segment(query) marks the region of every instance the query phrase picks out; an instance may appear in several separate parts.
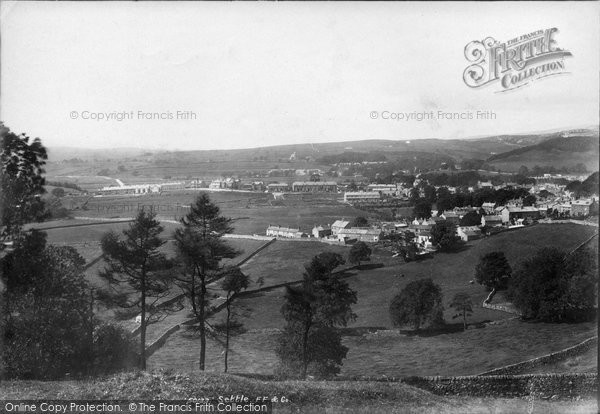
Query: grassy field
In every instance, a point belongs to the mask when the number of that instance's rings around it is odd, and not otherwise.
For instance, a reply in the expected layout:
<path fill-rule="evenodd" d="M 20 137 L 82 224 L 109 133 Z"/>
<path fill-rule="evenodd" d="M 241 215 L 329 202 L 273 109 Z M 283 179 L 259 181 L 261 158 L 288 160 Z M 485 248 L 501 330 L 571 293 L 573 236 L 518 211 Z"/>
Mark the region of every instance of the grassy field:
<path fill-rule="evenodd" d="M 309 233 L 314 226 L 330 224 L 341 218 L 352 219 L 359 216 L 368 216 L 368 214 L 345 204 L 338 203 L 336 196 L 319 198 L 309 195 L 295 195 L 283 200 L 274 200 L 271 194 L 259 193 L 225 192 L 210 192 L 209 196 L 221 209 L 223 215 L 234 219 L 234 232 L 238 234 L 264 234 L 269 224 L 300 228 Z M 92 198 L 86 205 L 86 210 L 73 210 L 74 216 L 99 217 L 103 218 L 118 217 L 131 217 L 135 215 L 139 206 L 154 206 L 159 216 L 166 219 L 174 220 L 186 214 L 190 210 L 186 207 L 193 201 L 200 191 L 181 191 L 157 195 L 134 197 L 102 197 Z M 86 202 L 83 198 L 62 201 L 64 206 L 74 209 Z"/>
<path fill-rule="evenodd" d="M 532 370 L 527 371 L 526 373 L 536 374 L 553 373 L 598 373 L 598 348 L 593 348 L 582 354 L 577 356 L 571 357 L 559 362 L 542 366 Z"/>
<path fill-rule="evenodd" d="M 433 259 L 405 264 L 390 256 L 374 255 L 373 263 L 383 263 L 384 267 L 366 270 L 350 270 L 346 274 L 349 285 L 358 292 L 358 303 L 352 308 L 359 316 L 350 328 L 392 328 L 388 313 L 388 306 L 392 297 L 409 281 L 429 276 L 442 287 L 446 308 L 454 293 L 463 292 L 470 294 L 474 304 L 474 315 L 468 318 L 470 329 L 463 333 L 459 323 L 451 319 L 453 312 L 447 309 L 444 317 L 449 324 L 448 331 L 435 334 L 415 335 L 411 332 L 388 331 L 360 336 L 346 336 L 343 341 L 350 349 L 342 373 L 346 375 L 427 375 L 476 374 L 486 370 L 532 358 L 571 346 L 593 336 L 597 330 L 594 323 L 570 324 L 539 324 L 509 320 L 513 315 L 480 307 L 488 293 L 480 285 L 468 283 L 473 279 L 473 271 L 481 255 L 494 250 L 503 250 L 512 266 L 531 255 L 539 248 L 545 246 L 556 246 L 567 249 L 575 247 L 592 235 L 595 230 L 585 226 L 566 225 L 540 225 L 504 233 L 469 243 L 462 252 L 450 254 L 436 254 Z M 233 340 L 234 354 L 247 355 L 251 359 L 232 357 L 232 371 L 271 373 L 277 363 L 274 353 L 277 330 L 285 324 L 280 312 L 284 289 L 276 289 L 239 300 L 239 306 L 244 309 L 239 318 L 248 331 Z M 326 250 L 345 253 L 344 247 L 311 242 L 292 242 L 278 241 L 250 261 L 246 266 L 246 272 L 253 277 L 263 276 L 267 285 L 300 279 L 304 265 L 313 255 Z M 192 366 L 196 358 L 197 340 L 182 332 L 177 334 L 150 359 L 150 367 L 164 367 L 173 366 L 179 369 Z M 219 370 L 221 346 L 214 342 L 214 359 L 209 364 L 210 369 Z M 219 321 L 223 316 L 217 315 L 212 320 Z"/>
<path fill-rule="evenodd" d="M 445 310 L 445 319 L 449 324 L 448 331 L 436 334 L 417 336 L 409 332 L 385 331 L 381 333 L 356 336 L 349 332 L 343 341 L 350 349 L 342 371 L 344 375 L 429 375 L 472 374 L 535 357 L 573 345 L 593 335 L 596 331 L 594 324 L 554 325 L 534 324 L 517 321 L 502 322 L 498 325 L 485 325 L 490 321 L 501 321 L 513 316 L 503 312 L 482 308 L 481 304 L 487 293 L 481 286 L 471 283 L 475 266 L 482 254 L 502 249 L 513 267 L 520 261 L 530 256 L 540 247 L 555 246 L 565 249 L 574 248 L 597 231 L 590 227 L 571 224 L 539 225 L 500 234 L 468 243 L 463 251 L 456 253 L 438 253 L 433 258 L 420 262 L 405 263 L 376 249 L 371 263 L 382 263 L 383 267 L 347 271 L 345 275 L 351 287 L 358 292 L 358 303 L 352 307 L 358 317 L 349 328 L 393 329 L 389 319 L 388 306 L 393 296 L 412 280 L 430 277 L 442 287 L 446 308 L 455 293 L 464 292 L 470 295 L 474 304 L 474 314 L 467 319 L 471 329 L 463 333 L 450 308 Z M 272 373 L 277 361 L 274 353 L 277 331 L 285 324 L 280 312 L 284 290 L 280 288 L 238 300 L 240 311 L 239 318 L 247 331 L 233 340 L 231 366 L 233 371 Z M 281 241 L 273 244 L 246 263 L 243 269 L 253 280 L 262 277 L 267 286 L 301 279 L 305 264 L 315 255 L 325 251 L 334 251 L 346 256 L 349 248 L 310 241 Z M 128 223 L 106 223 L 101 225 L 53 229 L 47 230 L 49 242 L 74 245 L 88 261 L 100 253 L 98 242 L 103 233 L 110 229 L 120 232 Z M 186 369 L 193 366 L 197 358 L 197 342 L 192 335 L 180 330 L 148 361 L 151 367 Z M 266 242 L 229 238 L 229 243 L 244 252 L 229 262 L 237 263 Z M 170 326 L 186 318 L 186 310 L 150 328 L 148 341 L 155 339 Z M 207 360 L 209 369 L 219 372 L 222 368 L 221 345 L 214 340 L 210 347 Z M 590 357 L 583 357 L 555 369 L 582 371 L 597 365 Z M 87 279 L 97 285 L 105 285 L 97 274 L 104 264 L 100 261 L 86 271 Z M 219 197 L 223 205 L 240 203 L 230 192 Z M 165 223 L 164 237 L 170 238 L 177 224 Z M 168 242 L 163 249 L 171 256 L 174 252 L 173 242 Z M 43 228 L 78 220 L 42 224 Z M 212 318 L 212 323 L 219 323 L 224 316 L 219 314 Z M 299 214 L 296 208 L 284 214 Z M 597 238 L 590 247 L 597 250 Z M 426 352 L 429 358 L 421 358 Z"/>
<path fill-rule="evenodd" d="M 199 374 L 176 373 L 170 372 L 128 373 L 102 379 L 81 381 L 15 381 L 3 382 L 0 386 L 0 393 L 5 399 L 34 400 L 64 399 L 79 400 L 186 400 L 193 397 L 216 398 L 220 396 L 243 395 L 250 397 L 254 401 L 257 396 L 284 397 L 290 402 L 273 404 L 275 413 L 408 413 L 507 413 L 532 413 L 540 414 L 591 413 L 597 411 L 597 402 L 591 398 L 577 401 L 562 400 L 554 401 L 527 398 L 479 398 L 460 396 L 438 396 L 419 388 L 402 383 L 368 382 L 354 382 L 292 381 L 270 382 L 230 375 L 205 373 Z"/>

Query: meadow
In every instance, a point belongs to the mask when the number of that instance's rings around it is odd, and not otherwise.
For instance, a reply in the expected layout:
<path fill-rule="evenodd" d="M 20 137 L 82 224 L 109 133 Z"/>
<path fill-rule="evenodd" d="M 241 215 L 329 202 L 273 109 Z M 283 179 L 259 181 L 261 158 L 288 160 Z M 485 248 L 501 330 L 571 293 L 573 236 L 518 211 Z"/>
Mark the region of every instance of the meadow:
<path fill-rule="evenodd" d="M 266 228 L 271 224 L 286 227 L 295 227 L 309 233 L 315 225 L 328 225 L 341 218 L 352 219 L 359 216 L 368 216 L 368 213 L 338 202 L 338 195 L 332 195 L 326 198 L 313 196 L 309 194 L 287 196 L 282 200 L 274 200 L 272 194 L 265 193 L 233 192 L 220 191 L 222 192 L 208 192 L 211 200 L 220 207 L 222 215 L 233 219 L 234 234 L 265 234 Z M 169 192 L 162 195 L 149 195 L 134 197 L 117 197 L 65 198 L 62 204 L 74 210 L 75 217 L 108 218 L 120 218 L 133 217 L 139 208 L 153 206 L 159 217 L 168 220 L 176 220 L 189 212 L 189 206 L 201 191 L 187 190 L 185 191 Z"/>
<path fill-rule="evenodd" d="M 565 249 L 574 248 L 591 236 L 596 229 L 570 224 L 558 225 L 538 225 L 470 242 L 463 251 L 456 253 L 440 253 L 425 261 L 406 263 L 377 251 L 372 258 L 372 263 L 382 263 L 384 267 L 345 271 L 344 275 L 351 287 L 358 292 L 358 303 L 352 307 L 358 318 L 345 331 L 344 344 L 350 348 L 341 373 L 348 376 L 369 375 L 460 375 L 475 374 L 504 365 L 514 363 L 572 346 L 596 334 L 596 323 L 564 324 L 541 324 L 515 320 L 514 315 L 480 307 L 488 292 L 480 285 L 471 283 L 475 266 L 482 254 L 502 249 L 513 267 L 541 247 L 554 246 Z M 251 295 L 237 301 L 240 312 L 238 319 L 247 331 L 232 340 L 231 372 L 272 373 L 277 364 L 275 352 L 277 334 L 284 324 L 280 311 L 284 290 L 280 288 Z M 442 287 L 446 309 L 444 315 L 449 327 L 444 331 L 416 334 L 410 331 L 392 329 L 388 313 L 390 300 L 407 282 L 429 276 Z M 301 279 L 303 267 L 312 256 L 323 251 L 336 251 L 346 255 L 347 248 L 314 242 L 294 242 L 278 241 L 250 260 L 243 270 L 253 278 L 263 276 L 266 286 Z M 149 367 L 192 368 L 197 358 L 197 342 L 191 334 L 181 330 L 150 358 Z M 459 292 L 469 293 L 474 305 L 474 314 L 467 319 L 469 329 L 463 332 L 459 321 L 452 320 L 453 311 L 447 306 L 453 295 Z M 213 340 L 209 354 L 208 368 L 217 371 L 222 364 L 220 356 L 223 347 Z M 213 323 L 221 320 L 223 315 L 215 315 Z M 597 250 L 597 240 L 590 247 Z"/>
<path fill-rule="evenodd" d="M 358 292 L 358 302 L 352 307 L 357 316 L 344 333 L 344 344 L 350 349 L 341 373 L 346 376 L 369 375 L 445 375 L 472 374 L 556 351 L 580 342 L 594 335 L 597 330 L 594 324 L 534 324 L 511 319 L 514 315 L 480 306 L 489 292 L 473 282 L 475 265 L 483 254 L 493 251 L 503 251 L 513 268 L 543 246 L 573 249 L 596 232 L 595 228 L 570 224 L 540 224 L 469 242 L 459 253 L 436 253 L 433 258 L 418 262 L 404 263 L 401 259 L 391 257 L 390 253 L 375 248 L 371 263 L 383 266 L 346 270 L 343 274 L 350 286 Z M 238 320 L 243 326 L 243 332 L 232 339 L 231 372 L 271 374 L 275 370 L 278 362 L 274 351 L 279 331 L 285 324 L 280 311 L 283 300 L 284 288 L 279 288 L 246 296 L 237 301 Z M 329 200 L 322 201 L 290 199 L 287 206 L 258 205 L 267 200 L 251 194 L 214 193 L 210 195 L 221 207 L 224 214 L 235 218 L 235 233 L 262 234 L 269 223 L 278 222 L 286 226 L 294 218 L 308 230 L 329 211 L 332 219 L 341 217 L 340 210 L 348 207 L 349 213 L 362 214 L 349 207 L 336 206 Z M 394 330 L 389 318 L 388 307 L 391 300 L 409 281 L 429 277 L 442 287 L 447 331 L 417 335 L 408 331 Z M 241 269 L 253 280 L 250 289 L 258 288 L 256 281 L 262 277 L 265 287 L 301 279 L 305 266 L 313 256 L 325 251 L 334 251 L 347 258 L 348 246 L 329 245 L 315 241 L 293 241 L 279 240 L 246 262 Z M 48 228 L 48 240 L 53 243 L 74 245 L 88 262 L 100 254 L 99 239 L 107 230 L 122 231 L 129 223 L 107 223 L 79 227 L 51 228 L 62 225 L 81 224 L 87 221 L 75 219 L 39 224 L 40 228 Z M 149 367 L 194 370 L 198 344 L 193 334 L 183 329 L 174 334 L 149 360 Z M 467 320 L 470 329 L 462 333 L 460 321 L 452 319 L 454 312 L 447 305 L 458 292 L 470 294 L 475 311 Z M 148 344 L 171 326 L 187 319 L 189 312 L 185 309 L 148 328 Z M 229 243 L 244 253 L 222 264 L 236 264 L 262 245 L 265 241 L 241 239 L 228 239 Z M 218 371 L 222 369 L 222 346 L 220 338 L 211 338 L 206 362 L 209 370 Z M 597 364 L 591 355 L 565 363 L 556 370 L 586 371 Z M 88 280 L 98 286 L 106 285 L 97 275 L 105 264 L 101 260 L 85 271 Z M 177 224 L 164 221 L 164 238 L 171 239 Z M 174 243 L 170 240 L 162 249 L 171 257 L 174 253 Z M 211 318 L 211 325 L 223 322 L 223 312 Z M 175 202 L 183 201 L 179 194 L 167 198 Z M 597 238 L 588 246 L 597 252 Z M 504 300 L 501 293 L 494 298 L 496 303 Z M 105 312 L 103 316 L 110 319 L 112 312 Z M 176 287 L 172 295 L 180 293 Z M 214 295 L 222 294 L 216 289 Z"/>

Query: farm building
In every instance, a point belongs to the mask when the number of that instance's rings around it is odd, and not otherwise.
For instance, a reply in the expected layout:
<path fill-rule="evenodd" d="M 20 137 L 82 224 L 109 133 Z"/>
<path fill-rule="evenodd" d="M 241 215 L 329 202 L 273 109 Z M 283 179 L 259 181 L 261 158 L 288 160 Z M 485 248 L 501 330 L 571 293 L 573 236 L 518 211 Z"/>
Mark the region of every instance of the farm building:
<path fill-rule="evenodd" d="M 308 237 L 306 233 L 300 231 L 299 228 L 292 228 L 277 226 L 270 225 L 267 227 L 266 234 L 268 236 L 276 237 L 291 238 L 299 238 Z"/>
<path fill-rule="evenodd" d="M 341 220 L 336 220 L 331 226 L 332 233 L 333 235 L 337 235 L 342 229 L 346 229 L 350 227 L 350 223 L 349 221 Z"/>
<path fill-rule="evenodd" d="M 348 242 L 352 240 L 367 242 L 378 242 L 381 235 L 381 230 L 372 228 L 361 228 L 355 227 L 353 228 L 345 228 L 340 230 L 337 234 L 338 241 L 344 242 Z"/>
<path fill-rule="evenodd" d="M 333 182 L 322 182 L 318 181 L 318 182 L 309 181 L 307 182 L 294 182 L 292 185 L 292 191 L 295 192 L 337 192 L 337 183 Z"/>
<path fill-rule="evenodd" d="M 481 237 L 482 235 L 480 228 L 476 226 L 459 226 L 457 229 L 457 234 L 461 239 L 461 240 L 466 242 L 468 241 L 477 239 Z"/>
<path fill-rule="evenodd" d="M 313 237 L 318 238 L 324 238 L 329 236 L 333 233 L 330 227 L 316 226 L 312 229 L 312 233 Z"/>
<path fill-rule="evenodd" d="M 483 215 L 481 218 L 481 226 L 485 226 L 492 227 L 502 226 L 503 224 L 502 216 L 500 215 Z"/>
<path fill-rule="evenodd" d="M 344 202 L 363 201 L 368 201 L 377 200 L 381 199 L 381 194 L 378 192 L 345 192 L 344 195 Z"/>
<path fill-rule="evenodd" d="M 513 220 L 518 219 L 523 219 L 527 218 L 534 219 L 540 219 L 540 213 L 538 209 L 534 207 L 505 207 L 501 212 L 503 223 L 507 223 Z"/>

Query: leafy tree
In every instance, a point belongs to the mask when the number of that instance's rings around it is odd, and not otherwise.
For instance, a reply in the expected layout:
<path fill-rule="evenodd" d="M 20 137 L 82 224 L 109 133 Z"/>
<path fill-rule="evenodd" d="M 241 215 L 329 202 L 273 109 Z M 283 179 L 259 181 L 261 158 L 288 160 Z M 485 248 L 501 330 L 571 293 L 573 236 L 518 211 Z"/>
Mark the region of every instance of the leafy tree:
<path fill-rule="evenodd" d="M 426 185 L 424 189 L 424 199 L 431 204 L 436 202 L 436 188 L 430 185 Z"/>
<path fill-rule="evenodd" d="M 3 315 L 5 319 L 3 334 L 4 344 L 1 357 L 10 378 L 57 379 L 68 373 L 75 375 L 105 373 L 113 372 L 128 367 L 129 361 L 137 359 L 132 347 L 126 342 L 115 344 L 115 338 L 108 336 L 94 316 L 94 308 L 97 304 L 83 275 L 84 260 L 73 247 L 47 245 L 45 234 L 41 232 L 33 232 L 19 239 L 14 249 L 0 259 L 3 276 L 8 286 L 5 296 L 10 299 L 8 314 Z M 118 345 L 120 353 L 116 353 L 106 347 L 110 344 Z M 125 335 L 120 327 L 112 331 Z"/>
<path fill-rule="evenodd" d="M 40 196 L 45 192 L 44 186 L 45 180 L 43 176 L 45 163 L 47 159 L 47 153 L 39 138 L 34 139 L 30 144 L 30 139 L 26 134 L 16 135 L 0 123 L 0 225 L 0 241 L 7 237 L 14 238 L 24 224 L 33 221 L 41 221 L 45 218 L 44 203 Z M 1 250 L 4 245 L 0 242 Z"/>
<path fill-rule="evenodd" d="M 410 202 L 414 205 L 420 200 L 420 190 L 418 187 L 415 187 L 411 188 L 409 195 Z"/>
<path fill-rule="evenodd" d="M 61 198 L 64 197 L 65 193 L 64 189 L 59 187 L 55 188 L 51 191 L 51 193 L 52 195 L 57 198 Z"/>
<path fill-rule="evenodd" d="M 139 356 L 137 353 L 137 345 L 135 341 L 131 336 L 130 332 L 118 325 L 106 322 L 98 324 L 95 328 L 93 333 L 94 347 L 94 364 L 93 371 L 95 375 L 103 375 L 108 374 L 126 369 L 132 369 L 138 366 Z"/>
<path fill-rule="evenodd" d="M 170 292 L 172 280 L 167 272 L 170 267 L 170 263 L 159 249 L 166 242 L 160 238 L 163 228 L 153 213 L 141 210 L 127 229 L 123 230 L 123 240 L 119 235 L 111 231 L 103 235 L 101 242 L 102 249 L 107 266 L 100 272 L 100 276 L 107 281 L 112 288 L 111 292 L 102 298 L 106 301 L 123 309 L 118 315 L 122 317 L 133 317 L 131 310 L 140 311 L 140 347 L 139 351 L 140 359 L 139 363 L 142 370 L 146 369 L 146 331 L 148 324 L 157 322 L 164 317 L 166 309 L 159 307 L 159 301 L 167 296 Z M 129 295 L 128 290 L 134 292 Z"/>
<path fill-rule="evenodd" d="M 399 247 L 399 252 L 402 256 L 405 262 L 409 262 L 414 260 L 417 258 L 417 254 L 419 250 L 416 245 L 416 243 L 412 242 L 414 243 L 408 243 Z"/>
<path fill-rule="evenodd" d="M 589 319 L 595 315 L 597 284 L 597 257 L 591 250 L 580 249 L 570 254 L 555 248 L 542 248 L 531 258 L 521 262 L 510 281 L 508 296 L 521 312 L 523 317 L 550 322 L 561 322 L 566 321 L 577 322 Z"/>
<path fill-rule="evenodd" d="M 463 319 L 463 327 L 465 331 L 467 328 L 466 317 L 471 315 L 473 311 L 472 301 L 469 295 L 465 293 L 457 293 L 453 298 L 449 306 L 454 309 L 457 313 L 453 317 L 453 319 L 460 317 L 464 318 Z"/>
<path fill-rule="evenodd" d="M 527 195 L 527 196 L 523 198 L 523 206 L 532 206 L 536 204 L 537 198 L 533 195 Z"/>
<path fill-rule="evenodd" d="M 421 219 L 427 219 L 431 217 L 431 205 L 428 201 L 424 200 L 419 200 L 415 205 L 413 209 L 413 214 L 416 218 Z"/>
<path fill-rule="evenodd" d="M 211 201 L 207 193 L 201 193 L 191 206 L 190 211 L 182 220 L 182 227 L 176 230 L 174 235 L 178 258 L 178 262 L 182 263 L 179 276 L 175 276 L 176 282 L 183 290 L 191 303 L 193 314 L 197 321 L 200 343 L 200 350 L 199 367 L 201 371 L 205 369 L 207 319 L 210 314 L 210 301 L 208 295 L 208 285 L 225 276 L 223 269 L 220 263 L 223 258 L 235 258 L 240 252 L 230 246 L 221 236 L 233 232 L 232 219 L 221 216 L 219 207 Z"/>
<path fill-rule="evenodd" d="M 481 225 L 481 216 L 475 211 L 471 211 L 466 214 L 460 219 L 460 225 L 463 226 L 477 226 Z"/>
<path fill-rule="evenodd" d="M 302 378 L 306 377 L 307 372 L 319 378 L 327 378 L 339 372 L 349 348 L 342 344 L 342 338 L 339 330 L 331 328 L 321 324 L 312 324 L 305 337 L 297 333 L 304 328 L 301 323 L 288 322 L 283 330 L 279 346 L 277 350 L 281 358 L 285 358 L 285 375 L 298 375 Z M 307 361 L 306 366 L 303 361 Z"/>
<path fill-rule="evenodd" d="M 369 246 L 365 242 L 359 241 L 354 244 L 350 249 L 349 254 L 348 261 L 353 264 L 357 264 L 360 266 L 361 261 L 369 261 L 372 252 Z"/>
<path fill-rule="evenodd" d="M 248 288 L 250 281 L 247 275 L 243 274 L 238 267 L 234 267 L 227 272 L 221 283 L 221 289 L 226 292 L 226 300 L 225 304 L 226 308 L 226 340 L 224 360 L 224 372 L 227 372 L 228 368 L 228 359 L 230 335 L 230 328 L 233 302 L 240 292 Z"/>
<path fill-rule="evenodd" d="M 369 226 L 369 222 L 368 221 L 365 217 L 361 216 L 355 218 L 352 224 L 352 227 L 367 227 Z"/>
<path fill-rule="evenodd" d="M 503 252 L 498 251 L 488 253 L 480 258 L 480 260 L 475 269 L 475 278 L 478 283 L 484 286 L 490 291 L 494 289 L 499 290 L 507 288 L 509 280 L 511 276 L 512 270 Z"/>
<path fill-rule="evenodd" d="M 443 251 L 450 251 L 456 248 L 460 243 L 460 238 L 456 234 L 455 226 L 452 223 L 445 221 L 434 224 L 431 229 L 432 243 L 437 246 Z"/>
<path fill-rule="evenodd" d="M 450 210 L 455 207 L 452 195 L 449 190 L 445 187 L 439 187 L 437 191 L 437 200 L 436 205 L 438 212 L 438 216 L 444 211 Z"/>
<path fill-rule="evenodd" d="M 394 326 L 397 327 L 406 325 L 411 326 L 416 330 L 427 324 L 434 325 L 443 323 L 443 318 L 442 295 L 441 288 L 429 278 L 409 282 L 400 293 L 395 296 L 391 301 L 389 309 L 390 317 Z"/>
<path fill-rule="evenodd" d="M 312 371 L 324 376 L 331 375 L 339 372 L 339 366 L 347 351 L 341 344 L 341 337 L 333 331 L 335 326 L 346 326 L 348 322 L 356 318 L 350 307 L 356 302 L 356 294 L 340 276 L 332 272 L 345 261 L 338 253 L 324 252 L 314 257 L 305 269 L 302 286 L 298 288 L 287 287 L 282 313 L 287 323 L 277 351 L 284 365 L 305 379 L 310 365 L 314 366 Z"/>

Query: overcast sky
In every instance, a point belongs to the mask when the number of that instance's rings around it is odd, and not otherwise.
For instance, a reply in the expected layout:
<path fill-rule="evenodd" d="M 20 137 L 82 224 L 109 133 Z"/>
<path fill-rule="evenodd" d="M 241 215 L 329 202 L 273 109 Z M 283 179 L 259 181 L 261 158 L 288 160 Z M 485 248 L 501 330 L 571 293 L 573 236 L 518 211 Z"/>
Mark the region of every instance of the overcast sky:
<path fill-rule="evenodd" d="M 1 3 L 1 119 L 12 131 L 41 137 L 47 146 L 106 147 L 135 147 L 177 149 L 225 149 L 294 143 L 376 139 L 457 138 L 597 125 L 599 108 L 599 3 L 331 3 L 55 2 Z M 463 70 L 469 65 L 463 54 L 466 43 L 491 36 L 500 42 L 550 26 L 560 29 L 555 38 L 559 47 L 569 50 L 573 56 L 564 60 L 567 74 L 545 78 L 511 92 L 496 93 L 500 85 L 471 90 L 463 81 Z M 497 119 L 400 121 L 382 119 L 383 112 L 432 111 L 454 112 L 494 111 Z M 193 111 L 195 119 L 138 120 L 139 111 L 177 115 L 177 111 Z M 134 119 L 100 121 L 81 118 L 100 113 L 132 113 Z"/>

